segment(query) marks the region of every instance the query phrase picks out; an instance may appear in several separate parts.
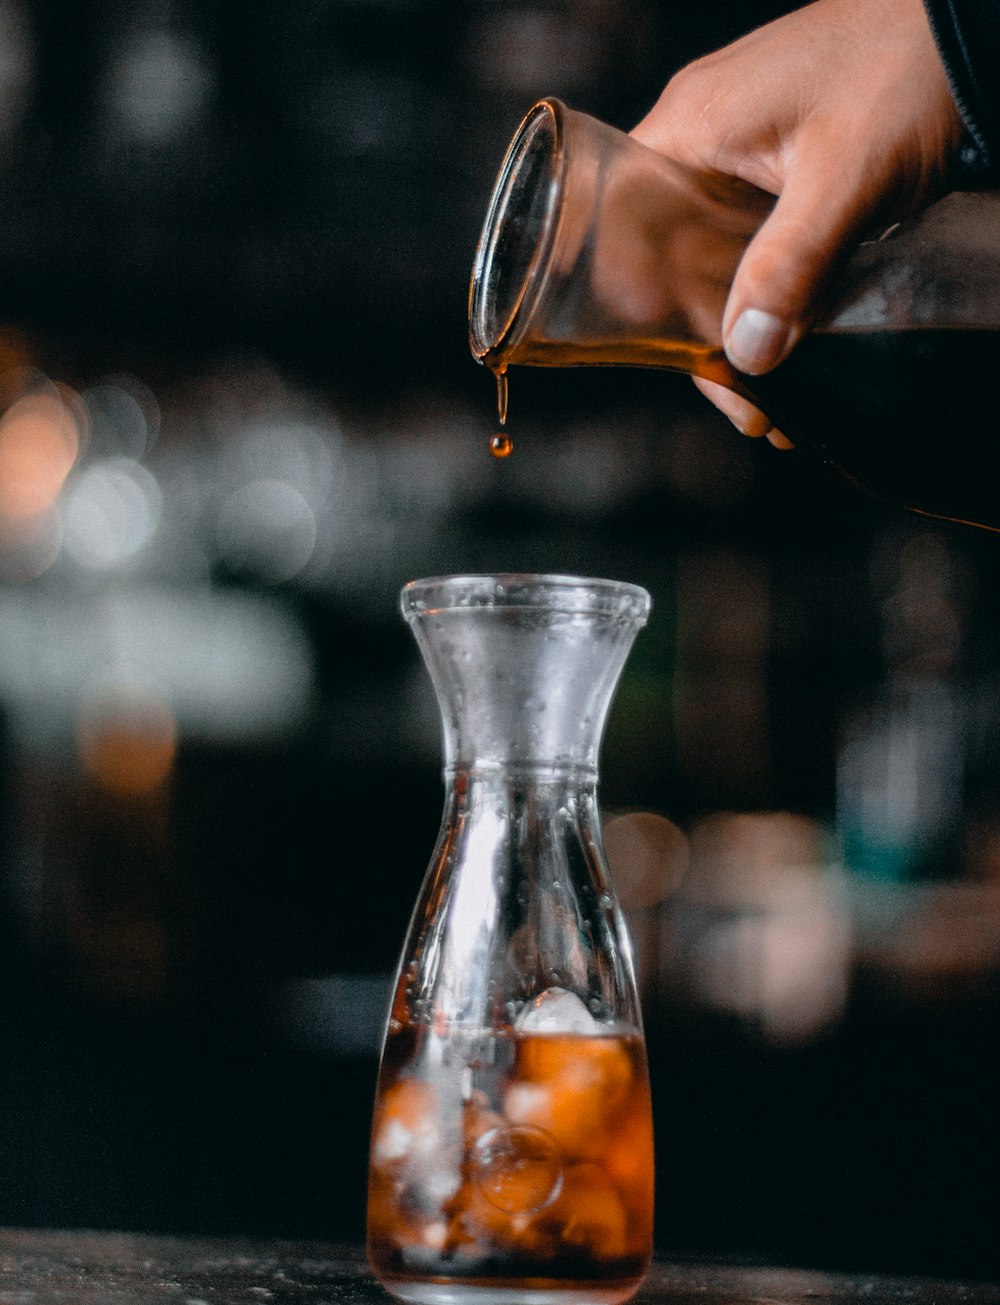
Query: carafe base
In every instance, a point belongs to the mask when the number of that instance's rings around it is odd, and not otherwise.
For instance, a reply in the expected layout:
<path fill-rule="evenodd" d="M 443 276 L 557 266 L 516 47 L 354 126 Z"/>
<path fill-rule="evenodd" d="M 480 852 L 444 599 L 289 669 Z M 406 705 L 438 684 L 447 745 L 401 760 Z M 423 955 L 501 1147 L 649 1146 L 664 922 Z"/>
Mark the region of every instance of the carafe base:
<path fill-rule="evenodd" d="M 643 1277 L 595 1282 L 567 1280 L 522 1284 L 515 1279 L 488 1281 L 431 1281 L 412 1278 L 395 1278 L 379 1274 L 379 1278 L 386 1290 L 399 1299 L 414 1305 L 618 1305 L 634 1296 L 643 1281 Z"/>

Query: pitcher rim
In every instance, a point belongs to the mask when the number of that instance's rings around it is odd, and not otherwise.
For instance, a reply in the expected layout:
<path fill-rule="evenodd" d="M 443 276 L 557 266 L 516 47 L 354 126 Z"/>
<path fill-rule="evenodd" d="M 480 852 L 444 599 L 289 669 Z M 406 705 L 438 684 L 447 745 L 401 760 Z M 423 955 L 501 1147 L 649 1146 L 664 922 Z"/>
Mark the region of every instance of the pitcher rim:
<path fill-rule="evenodd" d="M 560 200 L 564 187 L 566 106 L 558 97 L 548 96 L 538 100 L 523 117 L 509 144 L 492 189 L 485 219 L 476 247 L 469 293 L 469 338 L 471 351 L 477 360 L 488 365 L 492 359 L 500 358 L 520 325 L 529 318 L 542 287 L 544 275 L 539 273 L 548 265 L 558 223 Z M 549 116 L 553 127 L 552 167 L 543 230 L 513 305 L 495 339 L 487 341 L 481 328 L 482 296 L 486 283 L 483 275 L 495 234 L 495 220 L 502 204 L 512 169 L 522 154 L 522 146 L 538 119 Z"/>

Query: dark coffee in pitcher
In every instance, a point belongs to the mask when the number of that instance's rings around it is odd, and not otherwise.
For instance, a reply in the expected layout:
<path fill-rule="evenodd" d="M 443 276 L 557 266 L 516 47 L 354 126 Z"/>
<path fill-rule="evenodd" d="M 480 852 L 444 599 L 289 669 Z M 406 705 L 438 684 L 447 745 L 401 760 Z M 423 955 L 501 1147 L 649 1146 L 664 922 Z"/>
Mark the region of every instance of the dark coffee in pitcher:
<path fill-rule="evenodd" d="M 769 375 L 742 379 L 745 390 L 781 431 L 802 448 L 819 454 L 828 465 L 879 498 L 921 514 L 1000 531 L 1000 417 L 994 379 L 1000 359 L 1000 335 L 996 331 L 936 328 L 895 331 L 818 332 L 805 336 L 788 360 Z"/>

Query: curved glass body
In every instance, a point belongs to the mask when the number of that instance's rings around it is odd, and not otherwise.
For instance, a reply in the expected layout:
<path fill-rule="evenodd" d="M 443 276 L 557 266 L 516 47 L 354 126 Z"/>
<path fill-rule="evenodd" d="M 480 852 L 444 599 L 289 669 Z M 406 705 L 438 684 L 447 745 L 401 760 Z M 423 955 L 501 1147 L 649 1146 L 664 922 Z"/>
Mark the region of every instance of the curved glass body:
<path fill-rule="evenodd" d="M 542 1305 L 565 1301 L 611 1305 L 633 1294 L 645 1274 L 652 1251 L 653 1158 L 651 1108 L 642 1026 L 629 946 L 602 849 L 596 799 L 598 748 L 615 683 L 649 608 L 649 596 L 636 586 L 566 577 L 496 576 L 424 580 L 405 587 L 401 601 L 434 682 L 443 719 L 446 798 L 441 830 L 404 947 L 386 1034 L 374 1111 L 369 1182 L 368 1255 L 377 1276 L 397 1297 L 423 1303 L 507 1300 Z"/>
<path fill-rule="evenodd" d="M 614 365 L 662 367 L 711 379 L 752 400 L 788 436 L 862 488 L 918 513 L 1000 530 L 1000 453 L 995 436 L 994 372 L 1000 360 L 1000 192 L 955 193 L 859 247 L 839 271 L 824 313 L 785 363 L 764 377 L 741 376 L 727 361 L 721 345 L 722 313 L 738 260 L 773 204 L 773 198 L 743 183 L 686 169 L 608 125 L 548 98 L 531 109 L 514 137 L 497 180 L 475 258 L 469 304 L 470 342 L 474 355 L 501 377 L 514 365 L 551 366 Z"/>

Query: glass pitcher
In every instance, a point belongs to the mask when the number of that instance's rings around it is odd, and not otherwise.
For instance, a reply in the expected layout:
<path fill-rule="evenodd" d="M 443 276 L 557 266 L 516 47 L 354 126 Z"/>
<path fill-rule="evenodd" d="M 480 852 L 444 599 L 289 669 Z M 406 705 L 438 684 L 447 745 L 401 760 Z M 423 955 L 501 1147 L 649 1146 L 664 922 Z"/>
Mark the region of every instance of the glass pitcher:
<path fill-rule="evenodd" d="M 741 182 L 691 171 L 598 120 L 545 98 L 527 114 L 508 149 L 492 195 L 474 264 L 470 294 L 470 342 L 474 355 L 493 370 L 504 390 L 510 366 L 628 365 L 661 367 L 706 377 L 752 400 L 782 432 L 853 482 L 890 501 L 925 515 L 1000 529 L 1000 451 L 993 378 L 1000 361 L 1000 193 L 954 193 L 858 248 L 842 268 L 821 318 L 784 364 L 766 376 L 737 374 L 721 349 L 721 323 L 726 297 L 741 254 L 773 204 L 773 198 Z"/>
<path fill-rule="evenodd" d="M 492 575 L 421 580 L 404 587 L 401 603 L 431 673 L 443 720 L 446 798 L 440 834 L 406 939 L 386 1033 L 374 1109 L 369 1179 L 368 1256 L 377 1275 L 393 1295 L 423 1304 L 515 1301 L 522 1305 L 614 1305 L 638 1289 L 652 1251 L 653 1162 L 651 1108 L 642 1026 L 628 940 L 603 854 L 596 798 L 598 748 L 614 688 L 635 636 L 646 620 L 650 596 L 635 585 L 562 576 Z"/>

